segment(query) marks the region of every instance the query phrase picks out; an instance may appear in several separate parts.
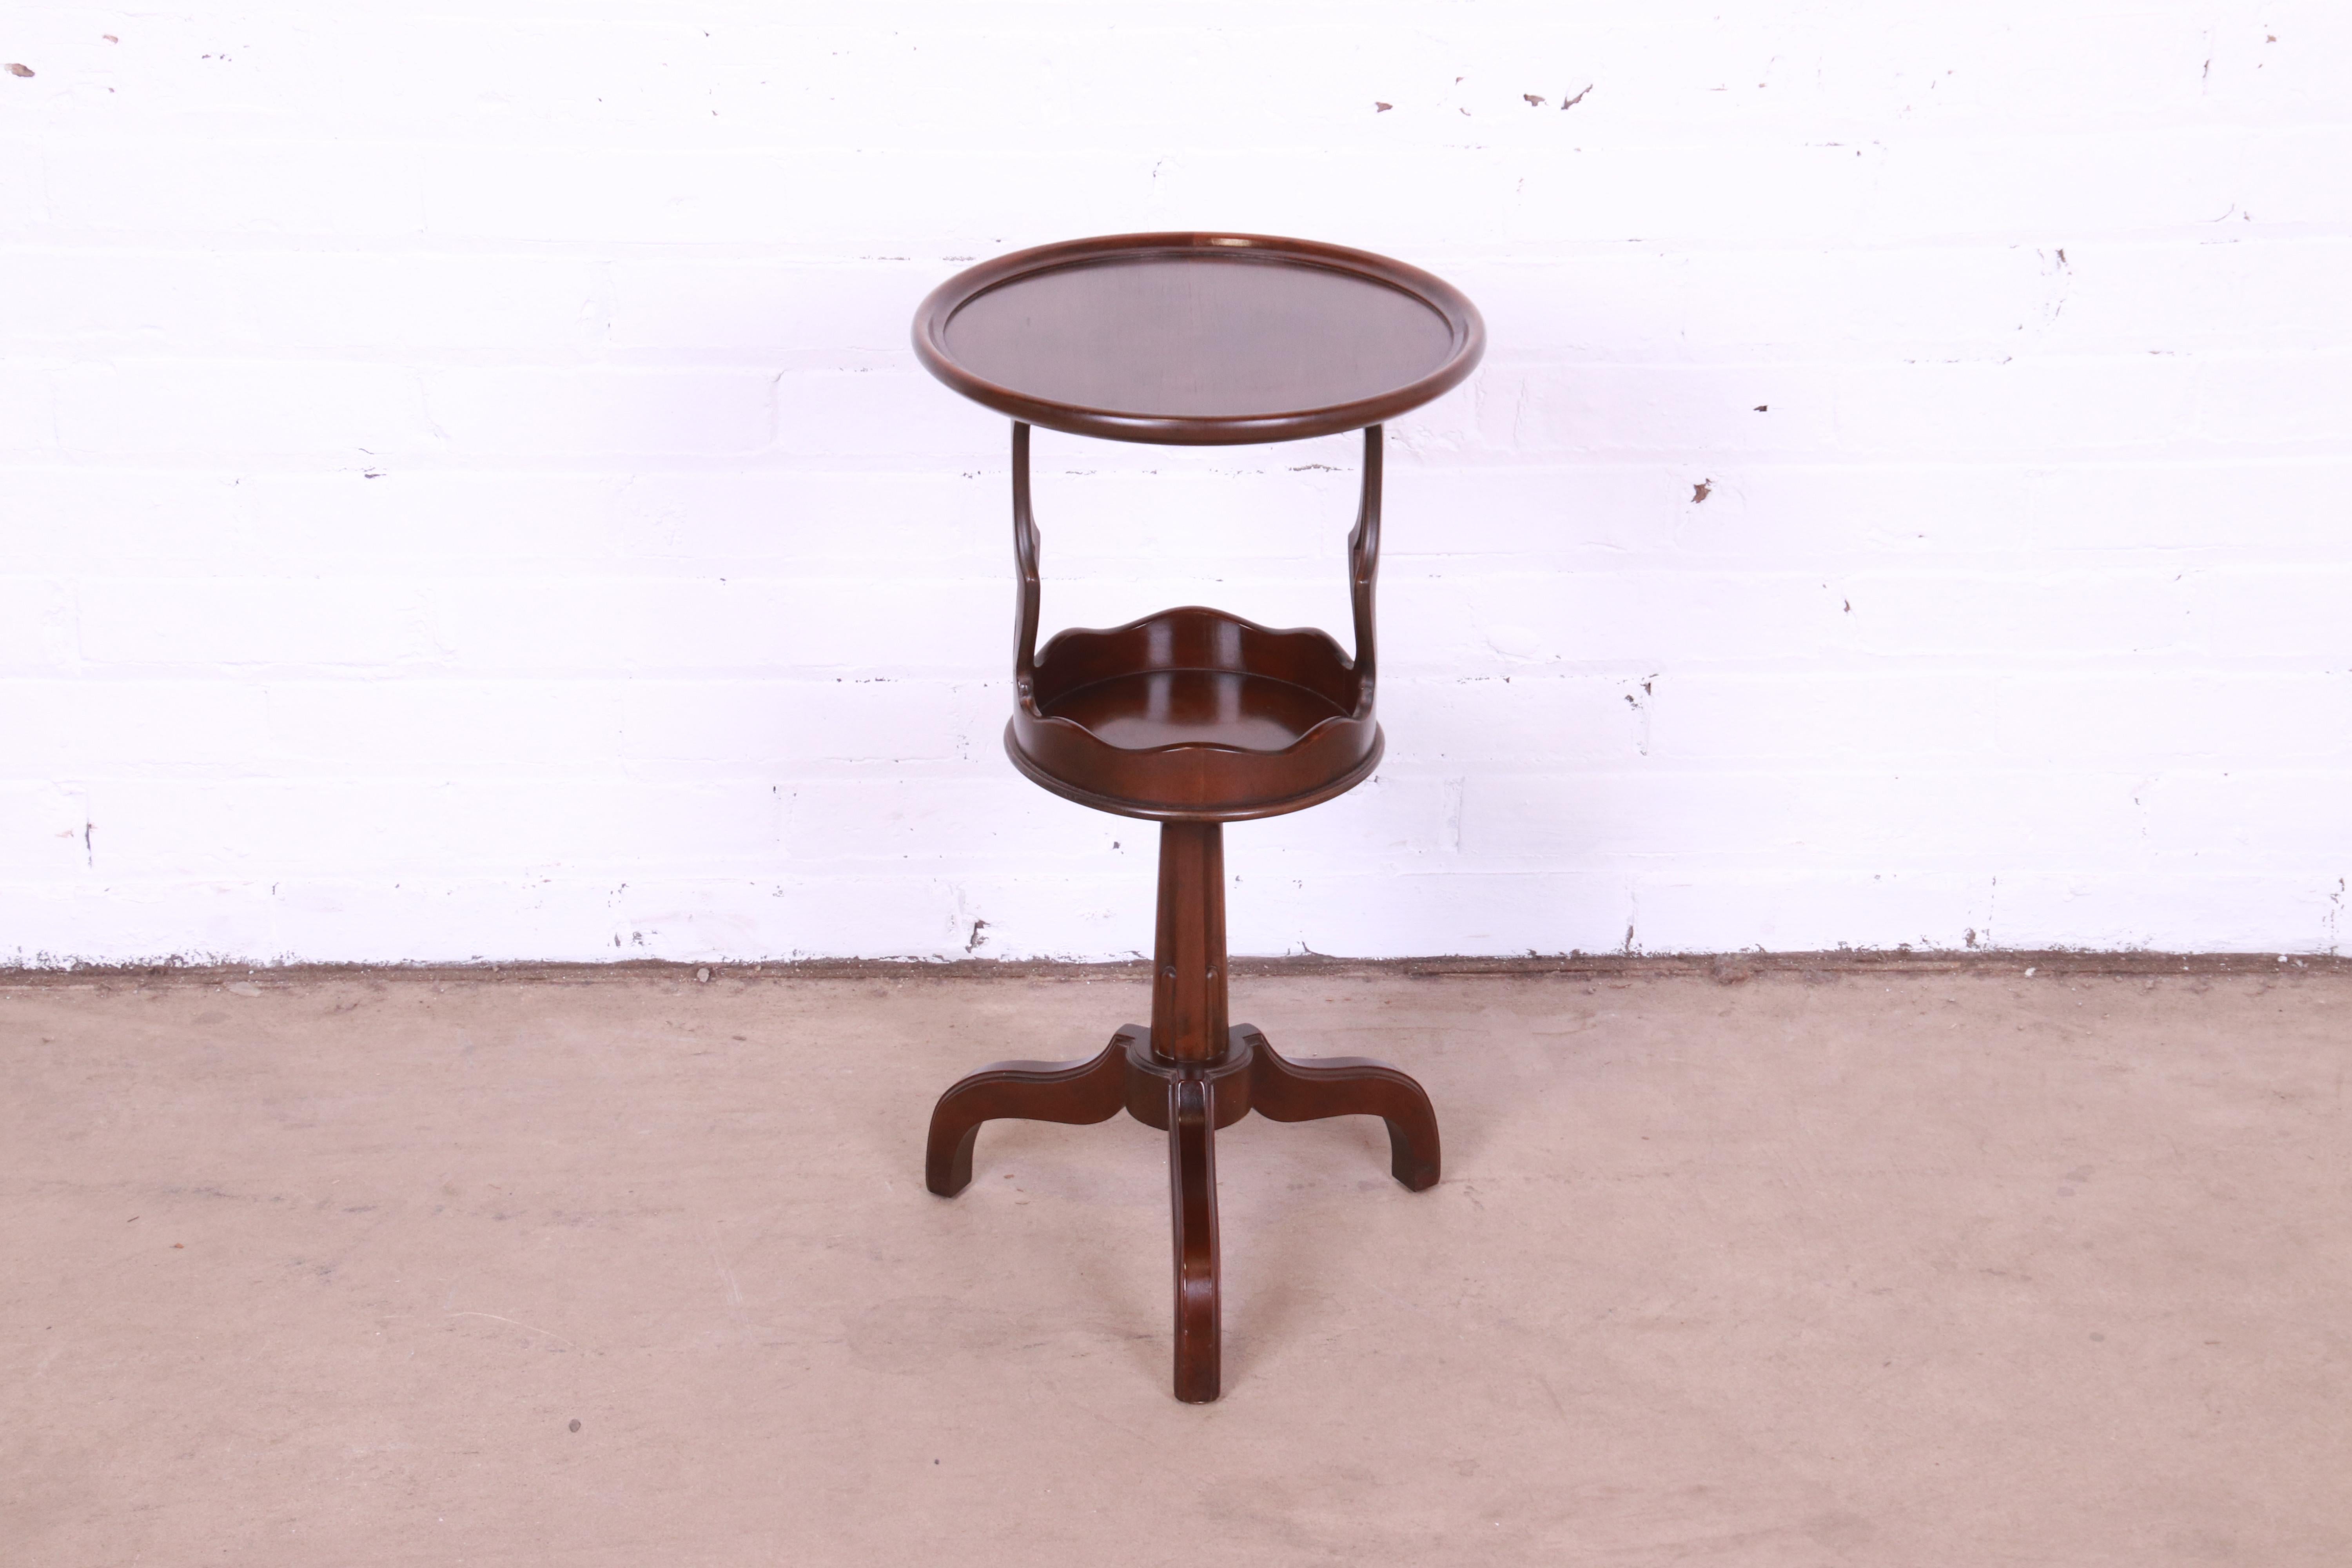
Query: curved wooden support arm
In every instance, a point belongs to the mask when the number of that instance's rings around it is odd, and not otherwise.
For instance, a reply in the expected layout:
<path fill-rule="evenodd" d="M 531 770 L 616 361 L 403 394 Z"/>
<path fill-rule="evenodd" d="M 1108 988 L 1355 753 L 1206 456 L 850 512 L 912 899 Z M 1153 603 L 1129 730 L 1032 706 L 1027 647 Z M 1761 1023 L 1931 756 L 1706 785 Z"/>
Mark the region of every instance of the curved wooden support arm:
<path fill-rule="evenodd" d="M 1358 712 L 1368 712 L 1372 706 L 1376 660 L 1374 599 L 1379 562 L 1382 480 L 1383 426 L 1376 425 L 1365 427 L 1361 497 L 1358 520 L 1349 540 L 1354 635 L 1354 665 L 1360 680 Z"/>
<path fill-rule="evenodd" d="M 1024 707 L 1034 708 L 1035 644 L 1040 612 L 1039 536 L 1033 514 L 1030 468 L 1031 426 L 1018 420 L 1013 424 L 1012 462 L 1013 466 L 1013 539 L 1018 584 L 1015 658 L 1016 700 Z"/>
<path fill-rule="evenodd" d="M 1438 1126 L 1428 1096 L 1417 1081 L 1389 1064 L 1356 1058 L 1287 1059 L 1276 1053 L 1259 1030 L 1245 1025 L 1234 1028 L 1236 1047 L 1249 1050 L 1251 1108 L 1269 1120 L 1289 1122 L 1354 1114 L 1378 1115 L 1385 1121 L 1391 1142 L 1392 1175 L 1410 1191 L 1426 1190 L 1440 1180 L 1441 1156 Z"/>
<path fill-rule="evenodd" d="M 1167 1089 L 1169 1146 L 1175 1275 L 1174 1392 L 1180 1401 L 1197 1404 L 1215 1401 L 1220 1392 L 1221 1344 L 1219 1255 L 1213 1112 L 1208 1085 L 1197 1078 L 1171 1080 Z"/>
<path fill-rule="evenodd" d="M 983 1121 L 999 1119 L 1034 1120 L 1084 1125 L 1108 1120 L 1127 1105 L 1129 1029 L 1121 1029 L 1099 1055 L 1085 1060 L 1063 1062 L 1014 1060 L 995 1063 L 953 1084 L 935 1105 L 927 1142 L 925 1184 L 932 1194 L 951 1198 L 970 1184 L 976 1136 Z"/>

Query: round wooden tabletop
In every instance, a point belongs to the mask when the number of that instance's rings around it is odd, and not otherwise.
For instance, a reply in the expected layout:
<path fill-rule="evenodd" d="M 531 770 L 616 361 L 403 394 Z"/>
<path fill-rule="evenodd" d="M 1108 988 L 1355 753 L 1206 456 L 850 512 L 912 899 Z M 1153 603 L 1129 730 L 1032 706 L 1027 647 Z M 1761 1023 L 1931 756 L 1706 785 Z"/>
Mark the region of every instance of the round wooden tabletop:
<path fill-rule="evenodd" d="M 925 366 L 953 389 L 1013 418 L 1080 435 L 1169 445 L 1223 445 L 1299 439 L 1380 424 L 1447 392 L 1468 376 L 1484 352 L 1484 323 L 1466 296 L 1430 273 L 1371 253 L 1296 239 L 1241 234 L 1160 233 L 1096 237 L 1015 252 L 961 271 L 928 296 L 914 319 L 913 345 Z"/>

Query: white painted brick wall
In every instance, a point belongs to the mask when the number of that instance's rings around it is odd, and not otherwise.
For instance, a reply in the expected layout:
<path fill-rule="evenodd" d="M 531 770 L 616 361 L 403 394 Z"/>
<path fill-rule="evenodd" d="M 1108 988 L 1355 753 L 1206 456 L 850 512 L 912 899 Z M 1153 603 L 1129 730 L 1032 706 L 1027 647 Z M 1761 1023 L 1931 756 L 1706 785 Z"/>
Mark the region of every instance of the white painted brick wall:
<path fill-rule="evenodd" d="M 1342 802 L 1230 834 L 1235 949 L 1370 954 L 1918 945 L 2340 951 L 2352 848 L 2352 11 L 2337 4 L 1624 6 L 1510 3 L 650 5 L 649 0 L 515 0 L 470 14 L 284 3 L 171 14 L 20 2 L 1 21 L 0 165 L 0 962 L 1119 954 L 1148 947 L 1152 830 L 1045 796 L 1003 761 L 1011 593 L 1003 422 L 931 384 L 905 347 L 914 302 L 971 259 L 1070 235 L 1201 225 L 1295 233 L 1389 251 L 1448 275 L 1482 303 L 1493 346 L 1471 384 L 1392 429 L 1383 610 L 1387 763 Z M 1351 442 L 1179 453 L 1039 436 L 1049 626 L 1103 623 L 1186 600 L 1342 628 Z"/>

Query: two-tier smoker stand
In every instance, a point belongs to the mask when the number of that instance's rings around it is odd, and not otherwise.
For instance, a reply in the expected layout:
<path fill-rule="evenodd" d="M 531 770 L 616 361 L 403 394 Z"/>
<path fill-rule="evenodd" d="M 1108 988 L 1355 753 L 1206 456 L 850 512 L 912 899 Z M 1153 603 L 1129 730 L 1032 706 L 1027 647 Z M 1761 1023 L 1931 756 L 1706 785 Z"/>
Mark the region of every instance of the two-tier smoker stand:
<path fill-rule="evenodd" d="M 1467 298 L 1431 274 L 1367 252 L 1257 235 L 1176 233 L 1109 237 L 1024 250 L 969 268 L 929 295 L 916 316 L 913 342 L 925 366 L 953 389 L 1012 417 L 1013 527 L 1018 581 L 1014 710 L 1004 737 L 1013 763 L 1041 786 L 1089 807 L 1161 824 L 1151 1023 L 1120 1027 L 1099 1056 L 1077 1062 L 998 1062 L 954 1084 L 933 1110 L 926 1155 L 929 1190 L 950 1197 L 969 1184 L 979 1127 L 999 1117 L 1092 1124 L 1124 1111 L 1168 1135 L 1175 1263 L 1174 1393 L 1186 1403 L 1213 1401 L 1219 1393 L 1219 1288 L 1213 1132 L 1253 1111 L 1283 1122 L 1359 1113 L 1385 1119 L 1396 1179 L 1416 1191 L 1439 1180 L 1438 1126 L 1423 1089 L 1394 1067 L 1360 1058 L 1283 1059 L 1255 1027 L 1228 1020 L 1222 825 L 1311 807 L 1370 777 L 1382 752 L 1375 700 L 1374 590 L 1381 536 L 1382 422 L 1445 393 L 1469 374 L 1483 351 L 1483 324 Z M 1031 425 L 1085 436 L 1171 445 L 1257 444 L 1362 430 L 1361 506 L 1349 542 L 1354 655 L 1320 629 L 1270 629 L 1211 608 L 1180 606 L 1110 630 L 1066 629 L 1038 649 L 1038 538 L 1029 490 Z"/>

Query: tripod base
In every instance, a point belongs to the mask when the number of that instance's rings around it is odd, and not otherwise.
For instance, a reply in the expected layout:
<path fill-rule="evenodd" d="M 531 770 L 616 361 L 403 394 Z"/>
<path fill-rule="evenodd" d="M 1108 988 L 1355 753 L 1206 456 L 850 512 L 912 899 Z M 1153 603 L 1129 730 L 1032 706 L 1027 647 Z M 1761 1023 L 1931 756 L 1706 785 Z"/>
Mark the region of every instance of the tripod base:
<path fill-rule="evenodd" d="M 1274 1121 L 1295 1121 L 1352 1114 L 1380 1115 L 1388 1125 L 1393 1176 L 1410 1190 L 1425 1190 L 1440 1179 L 1439 1135 L 1432 1105 L 1417 1081 L 1391 1066 L 1361 1058 L 1286 1060 L 1249 1025 L 1230 1028 L 1223 1053 L 1210 1060 L 1179 1061 L 1154 1052 L 1149 1027 L 1133 1024 L 1120 1028 L 1099 1056 L 1075 1063 L 1001 1061 L 965 1078 L 945 1092 L 933 1110 L 927 1146 L 926 1182 L 931 1193 L 951 1198 L 968 1186 L 981 1123 L 1003 1117 L 1091 1125 L 1122 1111 L 1168 1134 L 1175 1272 L 1174 1392 L 1187 1404 L 1213 1401 L 1220 1388 L 1219 1269 L 1213 1132 L 1255 1111 Z"/>

